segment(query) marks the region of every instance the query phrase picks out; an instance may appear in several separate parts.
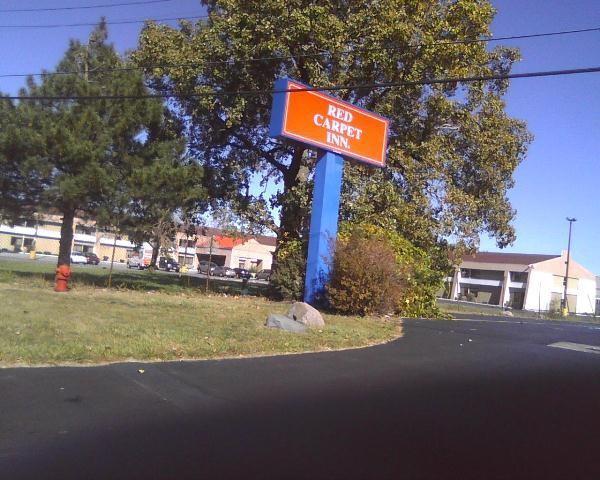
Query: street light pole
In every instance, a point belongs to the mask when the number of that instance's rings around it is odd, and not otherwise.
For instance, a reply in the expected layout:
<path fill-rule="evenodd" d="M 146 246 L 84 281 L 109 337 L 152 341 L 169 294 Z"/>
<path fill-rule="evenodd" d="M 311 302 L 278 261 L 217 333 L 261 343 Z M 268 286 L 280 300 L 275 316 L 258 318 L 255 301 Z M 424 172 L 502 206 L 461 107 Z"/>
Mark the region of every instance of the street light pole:
<path fill-rule="evenodd" d="M 564 290 L 562 302 L 562 309 L 564 315 L 568 312 L 568 306 L 567 295 L 569 272 L 570 256 L 571 242 L 572 224 L 577 221 L 576 218 L 567 217 L 566 219 L 569 223 L 569 231 L 568 244 L 566 266 L 566 270 L 564 282 Z"/>

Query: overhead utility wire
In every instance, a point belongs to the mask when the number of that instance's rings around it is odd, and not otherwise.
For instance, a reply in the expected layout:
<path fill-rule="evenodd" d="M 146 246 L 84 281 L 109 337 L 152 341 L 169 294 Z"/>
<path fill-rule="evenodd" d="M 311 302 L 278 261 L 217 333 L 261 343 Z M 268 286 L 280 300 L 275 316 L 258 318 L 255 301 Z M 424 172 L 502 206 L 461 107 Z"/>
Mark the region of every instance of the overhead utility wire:
<path fill-rule="evenodd" d="M 485 38 L 481 39 L 461 40 L 447 41 L 443 40 L 426 43 L 408 45 L 409 48 L 416 48 L 450 44 L 480 43 L 529 38 L 555 36 L 600 31 L 600 27 L 593 27 L 591 28 L 539 33 Z M 356 53 L 356 50 L 341 50 L 337 51 L 327 51 L 315 53 L 300 54 L 293 56 L 272 56 L 204 62 L 200 65 L 207 66 L 211 66 L 227 64 L 238 64 L 251 63 L 265 61 L 274 61 L 289 60 L 299 58 L 319 57 L 334 54 L 347 55 L 352 53 Z M 119 67 L 99 69 L 95 70 L 96 73 L 118 71 L 141 71 L 156 68 L 192 68 L 201 64 L 197 63 L 167 64 L 157 64 L 137 67 L 133 66 L 129 67 Z M 57 72 L 24 73 L 14 74 L 0 74 L 0 78 L 15 77 L 69 75 L 77 75 L 79 72 L 68 72 L 61 71 Z M 379 50 L 399 50 L 406 47 L 380 47 Z M 359 51 L 367 51 L 370 49 L 363 49 Z"/>
<path fill-rule="evenodd" d="M 19 28 L 29 29 L 38 28 L 57 28 L 74 27 L 97 26 L 99 22 L 93 22 L 91 23 L 82 23 L 60 24 L 42 24 L 10 25 L 0 25 L 0 28 L 14 29 Z M 174 17 L 151 19 L 151 18 L 136 20 L 125 20 L 107 21 L 106 24 L 111 25 L 138 24 L 150 21 L 166 21 L 189 20 L 208 18 L 208 15 L 199 15 L 197 16 L 186 16 Z"/>
<path fill-rule="evenodd" d="M 10 13 L 33 12 L 58 11 L 64 11 L 81 10 L 103 8 L 107 8 L 127 6 L 143 5 L 163 3 L 171 2 L 174 0 L 145 0 L 141 1 L 125 2 L 120 3 L 102 4 L 91 5 L 55 7 L 32 8 L 16 9 L 0 9 L 0 13 Z"/>
<path fill-rule="evenodd" d="M 185 94 L 171 94 L 119 95 L 69 96 L 2 96 L 0 99 L 28 101 L 58 101 L 81 100 L 136 100 L 158 98 L 190 98 L 236 96 L 247 96 L 270 95 L 278 93 L 292 93 L 316 91 L 333 91 L 367 89 L 373 90 L 394 88 L 408 86 L 427 85 L 453 83 L 469 83 L 473 82 L 555 76 L 571 75 L 600 72 L 600 66 L 585 68 L 521 73 L 442 78 L 412 81 L 364 84 L 345 86 L 317 87 L 308 87 L 288 89 L 270 90 L 217 91 Z"/>

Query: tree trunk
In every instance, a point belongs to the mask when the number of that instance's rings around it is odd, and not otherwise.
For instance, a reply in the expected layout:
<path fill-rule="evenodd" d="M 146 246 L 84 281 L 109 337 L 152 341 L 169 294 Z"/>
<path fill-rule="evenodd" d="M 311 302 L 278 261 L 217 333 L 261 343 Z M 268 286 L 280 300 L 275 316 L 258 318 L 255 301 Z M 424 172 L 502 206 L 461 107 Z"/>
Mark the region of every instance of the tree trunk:
<path fill-rule="evenodd" d="M 112 277 L 116 247 L 117 239 L 117 232 L 115 231 L 112 251 L 111 260 L 108 279 L 107 287 L 110 289 L 112 285 Z"/>
<path fill-rule="evenodd" d="M 278 233 L 277 245 L 275 255 L 276 258 L 280 243 L 294 240 L 307 239 L 310 219 L 310 208 L 306 209 L 298 195 L 303 196 L 302 190 L 307 186 L 309 167 L 303 164 L 303 155 L 305 149 L 299 148 L 294 153 L 292 163 L 283 178 L 283 199 L 280 217 L 280 227 Z"/>
<path fill-rule="evenodd" d="M 294 190 L 300 188 L 308 181 L 308 167 L 304 165 L 303 159 L 305 148 L 299 147 L 294 151 L 291 164 L 288 170 L 283 177 L 283 204 L 281 210 L 279 235 L 277 240 L 289 240 L 300 239 L 306 232 L 308 214 L 302 206 L 298 204 L 298 200 L 293 197 L 299 193 Z"/>
<path fill-rule="evenodd" d="M 75 208 L 63 208 L 63 218 L 61 228 L 61 234 L 59 244 L 59 252 L 57 265 L 70 265 L 70 258 L 73 240 L 73 225 L 75 213 Z"/>
<path fill-rule="evenodd" d="M 157 268 L 157 261 L 160 249 L 160 242 L 158 238 L 153 245 L 152 243 L 152 255 L 151 259 L 150 264 L 153 268 Z"/>

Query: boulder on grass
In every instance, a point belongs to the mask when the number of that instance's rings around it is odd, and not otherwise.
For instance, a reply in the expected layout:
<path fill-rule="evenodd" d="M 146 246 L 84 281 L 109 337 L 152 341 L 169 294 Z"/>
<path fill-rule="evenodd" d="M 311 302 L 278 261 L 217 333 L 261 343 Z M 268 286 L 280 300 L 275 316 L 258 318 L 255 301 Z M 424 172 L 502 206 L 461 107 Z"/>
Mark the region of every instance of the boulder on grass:
<path fill-rule="evenodd" d="M 323 327 L 325 323 L 323 318 L 319 311 L 307 303 L 301 302 L 295 302 L 292 306 L 288 313 L 288 317 L 289 317 L 300 323 L 310 327 Z"/>
<path fill-rule="evenodd" d="M 308 327 L 301 323 L 296 321 L 289 317 L 285 315 L 279 314 L 269 314 L 265 325 L 270 328 L 278 328 L 287 331 L 295 333 L 302 333 L 306 332 Z"/>

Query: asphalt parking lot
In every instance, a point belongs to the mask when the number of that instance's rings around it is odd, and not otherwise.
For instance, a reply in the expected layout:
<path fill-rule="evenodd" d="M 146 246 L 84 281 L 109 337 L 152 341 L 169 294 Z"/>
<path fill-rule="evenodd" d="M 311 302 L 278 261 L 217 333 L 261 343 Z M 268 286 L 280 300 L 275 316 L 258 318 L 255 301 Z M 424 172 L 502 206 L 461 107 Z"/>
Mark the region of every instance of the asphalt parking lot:
<path fill-rule="evenodd" d="M 534 321 L 465 319 L 456 321 L 406 320 L 403 338 L 386 345 L 340 352 L 200 362 L 126 363 L 95 367 L 13 368 L 0 370 L 0 478 L 279 478 L 463 478 L 600 478 L 600 354 L 600 325 Z"/>

